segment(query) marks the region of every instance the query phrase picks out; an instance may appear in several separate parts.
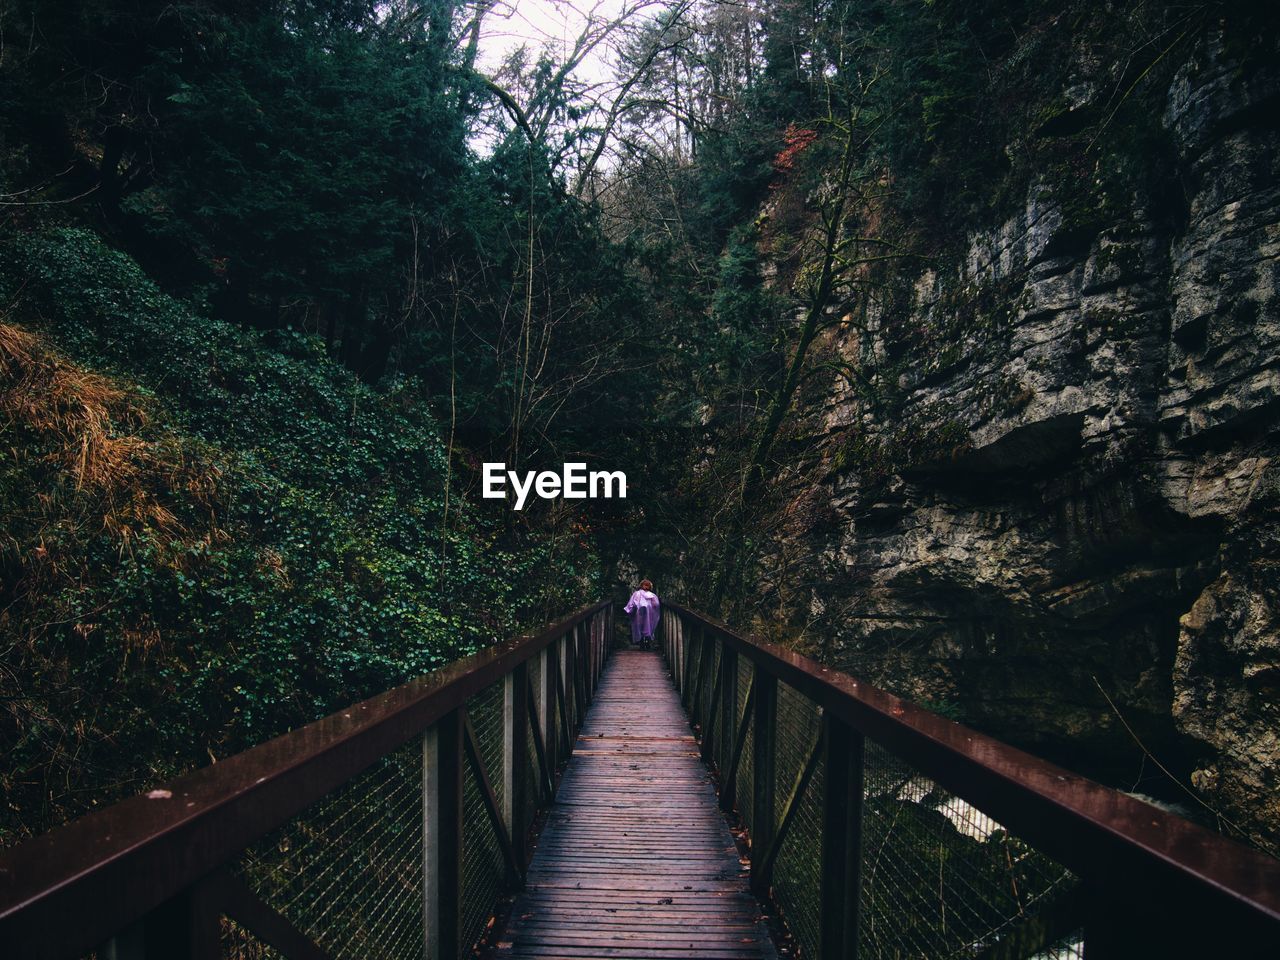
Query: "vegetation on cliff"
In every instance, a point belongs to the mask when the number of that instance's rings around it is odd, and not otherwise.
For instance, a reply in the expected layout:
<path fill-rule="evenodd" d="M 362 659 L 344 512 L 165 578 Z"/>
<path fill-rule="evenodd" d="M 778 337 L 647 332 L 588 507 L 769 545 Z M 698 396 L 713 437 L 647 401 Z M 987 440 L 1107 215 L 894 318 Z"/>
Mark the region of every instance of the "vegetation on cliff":
<path fill-rule="evenodd" d="M 446 444 L 418 383 L 403 378 L 373 389 L 325 357 L 321 343 L 292 331 L 258 333 L 197 312 L 160 290 L 129 257 L 83 229 L 60 229 L 6 243 L 5 300 L 16 303 L 0 327 L 1 413 L 7 425 L 0 498 L 3 510 L 3 591 L 6 836 L 19 835 L 183 769 L 232 753 L 507 636 L 529 619 L 560 613 L 601 588 L 590 551 L 546 534 L 504 528 L 497 518 L 481 516 L 449 483 Z"/>

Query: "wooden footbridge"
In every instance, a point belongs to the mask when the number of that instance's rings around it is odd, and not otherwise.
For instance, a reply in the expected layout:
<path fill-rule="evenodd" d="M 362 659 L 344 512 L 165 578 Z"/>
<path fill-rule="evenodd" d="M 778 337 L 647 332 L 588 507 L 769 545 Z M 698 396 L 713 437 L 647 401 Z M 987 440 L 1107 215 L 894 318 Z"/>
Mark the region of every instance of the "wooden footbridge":
<path fill-rule="evenodd" d="M 24 960 L 258 960 L 526 958 L 830 958 L 1271 957 L 1280 955 L 1280 862 L 1117 791 L 1098 785 L 786 650 L 741 636 L 705 615 L 668 603 L 658 652 L 637 652 L 615 642 L 614 605 L 603 601 L 534 635 L 506 642 L 430 675 L 0 853 L 0 957 Z"/>
<path fill-rule="evenodd" d="M 695 956 L 733 960 L 776 956 L 758 902 L 749 889 L 748 859 L 742 858 L 718 806 L 713 781 L 701 758 L 686 715 L 657 653 L 627 651 L 615 654 L 584 724 L 530 865 L 524 892 L 517 898 L 496 953 L 503 957 Z"/>

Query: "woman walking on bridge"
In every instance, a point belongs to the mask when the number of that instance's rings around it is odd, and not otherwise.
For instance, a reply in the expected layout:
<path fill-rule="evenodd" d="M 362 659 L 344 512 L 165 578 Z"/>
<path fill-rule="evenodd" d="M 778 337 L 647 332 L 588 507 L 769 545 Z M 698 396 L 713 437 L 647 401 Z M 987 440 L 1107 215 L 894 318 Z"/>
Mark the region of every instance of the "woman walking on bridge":
<path fill-rule="evenodd" d="M 652 591 L 653 583 L 647 579 L 641 581 L 639 589 L 634 591 L 623 611 L 630 616 L 631 622 L 632 643 L 646 649 L 651 646 L 659 622 L 660 602 L 656 594 Z"/>

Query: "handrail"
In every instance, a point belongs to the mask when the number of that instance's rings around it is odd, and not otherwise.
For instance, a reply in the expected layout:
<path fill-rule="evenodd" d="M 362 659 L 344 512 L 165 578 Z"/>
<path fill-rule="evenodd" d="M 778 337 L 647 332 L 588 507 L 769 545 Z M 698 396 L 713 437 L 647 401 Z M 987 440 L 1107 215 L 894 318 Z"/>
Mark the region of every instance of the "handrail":
<path fill-rule="evenodd" d="M 458 713 L 470 697 L 503 679 L 563 638 L 564 670 L 571 673 L 570 697 L 581 684 L 588 697 L 607 649 L 612 603 L 603 601 L 584 608 L 533 636 L 506 641 L 210 766 L 192 772 L 145 793 L 90 814 L 0 854 L 0 943 L 24 959 L 70 957 L 87 952 L 219 870 L 250 846 L 409 741 Z M 534 724 L 533 740 L 549 742 L 567 731 L 539 731 Z M 570 709 L 560 700 L 562 716 L 581 715 L 582 703 Z M 521 715 L 528 683 L 518 691 Z M 560 679 L 560 657 L 552 657 L 556 678 Z"/>
<path fill-rule="evenodd" d="M 1100 956 L 1109 954 L 1100 944 L 1124 938 L 1108 926 L 1139 923 L 1148 937 L 1168 938 L 1180 956 L 1196 933 L 1194 920 L 1218 934 L 1229 929 L 1234 939 L 1253 935 L 1275 946 L 1280 940 L 1280 861 L 1128 795 L 1092 781 L 775 644 L 746 638 L 712 617 L 667 600 L 673 627 L 663 641 L 679 686 L 687 687 L 694 720 L 718 738 L 725 768 L 735 772 L 752 715 L 767 718 L 777 699 L 763 679 L 784 683 L 821 709 L 824 736 L 836 725 L 852 737 L 870 739 L 1080 877 L 1085 891 L 1085 943 Z M 719 650 L 721 665 L 739 656 L 751 661 L 753 681 L 732 748 L 724 746 L 728 728 L 714 717 L 724 710 L 704 695 Z M 862 804 L 861 769 L 848 785 L 851 804 Z M 776 849 L 757 851 L 753 842 L 753 869 L 777 853 Z M 846 894 L 846 906 L 856 915 L 858 893 Z M 1154 935 L 1146 925 L 1157 916 L 1163 931 Z M 777 818 L 770 814 L 762 832 L 773 831 Z M 771 794 L 765 808 L 772 811 Z"/>

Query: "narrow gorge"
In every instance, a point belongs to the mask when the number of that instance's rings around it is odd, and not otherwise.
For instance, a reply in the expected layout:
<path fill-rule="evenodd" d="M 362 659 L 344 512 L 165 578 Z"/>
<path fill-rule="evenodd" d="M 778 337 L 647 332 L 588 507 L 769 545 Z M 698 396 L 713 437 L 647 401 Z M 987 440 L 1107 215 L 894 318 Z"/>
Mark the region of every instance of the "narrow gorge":
<path fill-rule="evenodd" d="M 0 0 L 0 754 L 0 845 L 7 846 L 170 777 L 224 758 L 598 600 L 626 598 L 639 583 L 755 637 L 783 644 L 1108 785 L 1144 796 L 1274 855 L 1280 847 L 1280 4 L 1218 0 L 609 0 L 590 6 L 532 0 Z M 571 479 L 586 477 L 603 492 L 581 500 Z"/>

